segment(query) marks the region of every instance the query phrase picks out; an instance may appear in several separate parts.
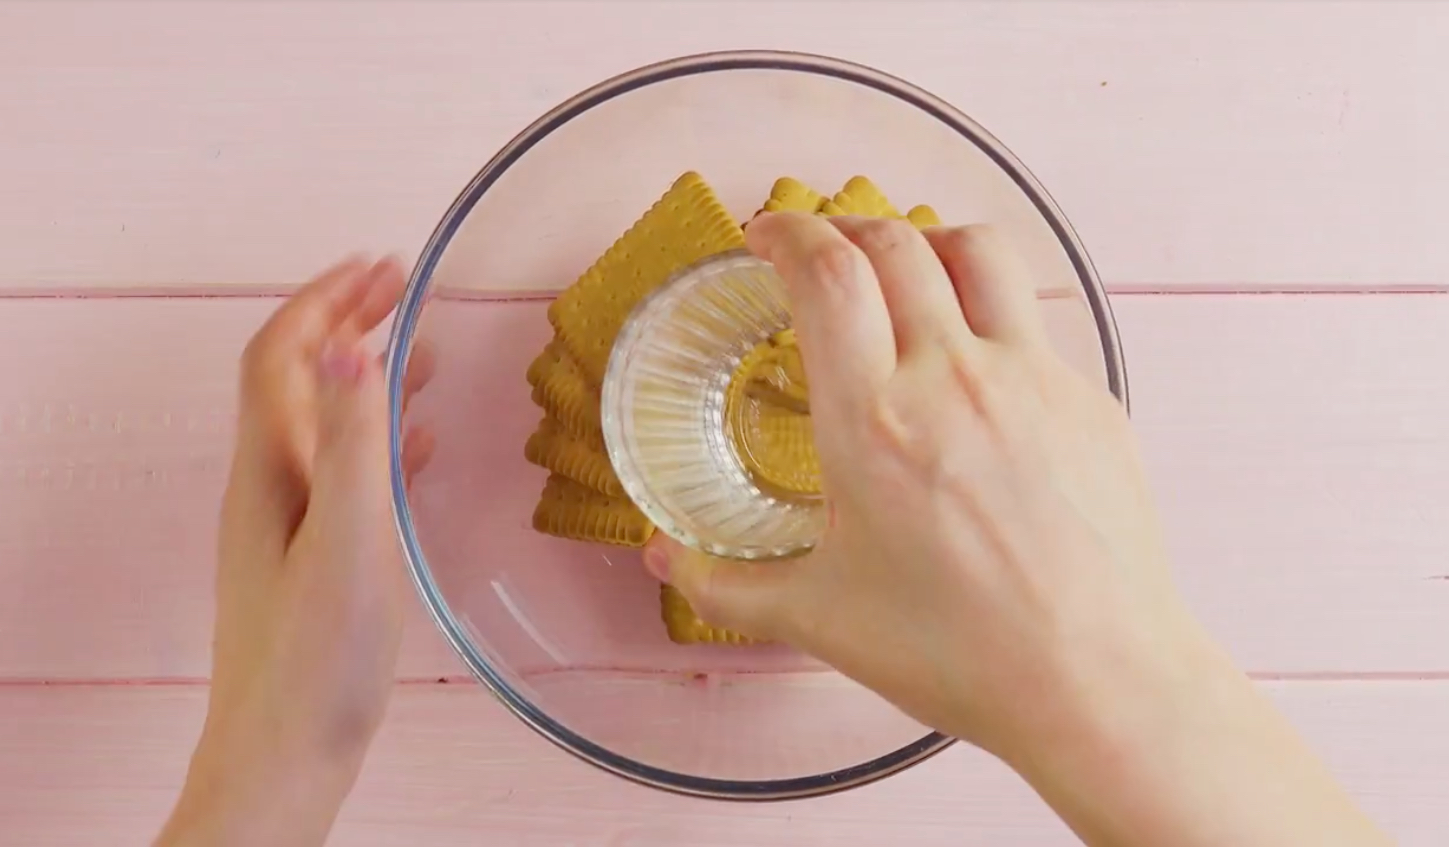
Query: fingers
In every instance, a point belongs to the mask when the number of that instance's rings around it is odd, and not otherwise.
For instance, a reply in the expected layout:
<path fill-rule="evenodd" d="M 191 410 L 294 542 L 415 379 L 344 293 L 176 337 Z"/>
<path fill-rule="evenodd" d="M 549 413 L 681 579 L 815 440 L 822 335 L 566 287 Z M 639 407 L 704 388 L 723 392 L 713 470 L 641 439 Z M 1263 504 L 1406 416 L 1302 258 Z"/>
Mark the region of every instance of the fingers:
<path fill-rule="evenodd" d="M 349 257 L 308 282 L 268 319 L 254 339 L 262 348 L 282 345 L 305 336 L 317 340 L 323 338 L 346 316 L 351 313 L 366 295 L 366 284 L 378 266 L 360 257 Z"/>
<path fill-rule="evenodd" d="M 925 238 L 935 250 L 952 281 L 968 324 L 977 336 L 1004 343 L 1034 345 L 1046 345 L 1047 335 L 1035 289 L 1035 283 L 1019 254 L 990 226 L 975 225 L 963 227 L 930 228 L 925 231 Z"/>
<path fill-rule="evenodd" d="M 409 430 L 404 440 L 402 455 L 403 468 L 406 482 L 410 486 L 417 475 L 429 465 L 436 450 L 436 439 L 430 428 L 419 426 Z"/>
<path fill-rule="evenodd" d="M 427 386 L 436 374 L 437 364 L 436 346 L 427 340 L 423 339 L 415 343 L 408 358 L 407 370 L 403 382 L 403 407 L 405 412 L 413 397 Z"/>
<path fill-rule="evenodd" d="M 745 233 L 750 250 L 776 267 L 786 286 L 804 363 L 817 396 L 824 402 L 849 404 L 869 399 L 892 376 L 896 365 L 896 346 L 890 314 L 868 257 L 823 218 L 805 214 L 775 213 L 758 216 Z"/>
<path fill-rule="evenodd" d="M 413 345 L 403 382 L 403 413 L 407 412 L 414 397 L 430 383 L 436 372 L 436 347 L 426 339 L 421 339 Z M 436 441 L 431 429 L 423 425 L 413 425 L 405 435 L 402 452 L 403 469 L 407 483 L 410 487 L 413 480 L 430 462 L 436 448 Z"/>
<path fill-rule="evenodd" d="M 406 413 L 416 395 L 426 388 L 436 374 L 437 363 L 436 346 L 428 339 L 421 339 L 414 343 L 412 351 L 408 359 L 407 370 L 403 379 L 402 404 L 403 412 Z M 378 367 L 385 367 L 386 353 L 378 355 Z"/>
<path fill-rule="evenodd" d="M 316 315 L 345 315 L 364 299 L 372 265 L 359 257 L 344 260 L 316 277 L 274 312 L 247 344 L 241 358 L 241 393 L 236 443 L 225 501 L 224 520 L 246 524 L 248 534 L 266 533 L 283 544 L 289 541 L 305 512 L 311 480 L 311 460 L 315 447 L 315 356 L 328 334 L 302 336 L 309 323 L 317 323 Z"/>
<path fill-rule="evenodd" d="M 245 525 L 249 534 L 265 533 L 283 543 L 290 540 L 310 509 L 318 481 L 317 460 L 330 422 L 328 401 L 337 382 L 317 366 L 325 348 L 332 344 L 347 354 L 328 356 L 334 371 L 338 361 L 351 362 L 350 356 L 363 356 L 356 345 L 393 309 L 405 285 L 402 267 L 394 258 L 372 263 L 356 257 L 342 262 L 315 278 L 279 308 L 250 341 L 242 357 L 242 395 L 235 455 L 227 491 L 224 519 L 230 524 Z M 409 400 L 427 384 L 436 368 L 431 349 L 421 348 L 406 380 L 405 395 Z M 381 393 L 381 365 L 366 358 L 343 366 L 345 379 Z M 425 439 L 415 448 L 414 474 L 432 451 Z M 374 454 L 382 456 L 378 468 L 387 469 L 385 427 Z M 363 403 L 378 412 L 382 425 L 386 423 L 385 395 L 380 401 Z"/>
<path fill-rule="evenodd" d="M 657 578 L 675 587 L 688 601 L 695 613 L 712 626 L 724 627 L 750 637 L 769 640 L 790 640 L 786 629 L 790 619 L 791 591 L 796 575 L 805 562 L 803 558 L 762 562 L 747 562 L 718 559 L 686 547 L 657 532 L 645 548 L 644 561 L 647 569 Z"/>
<path fill-rule="evenodd" d="M 251 340 L 243 357 L 244 376 L 250 381 L 262 378 L 299 355 L 316 355 L 325 341 L 335 335 L 349 343 L 373 328 L 392 310 L 405 284 L 402 267 L 397 259 L 389 257 L 371 264 L 359 258 L 345 260 L 309 282 L 272 315 Z"/>
<path fill-rule="evenodd" d="M 284 561 L 300 585 L 299 596 L 326 637 L 348 647 L 340 653 L 340 666 L 326 669 L 335 677 L 333 687 L 344 694 L 351 690 L 347 703 L 381 702 L 390 683 L 402 630 L 407 579 L 393 530 L 387 399 L 381 366 L 359 346 L 329 343 L 314 365 L 318 387 L 318 434 L 314 460 L 314 478 L 305 515 Z M 374 710 L 368 710 L 367 722 L 375 727 Z M 362 724 L 361 719 L 343 721 L 350 727 Z"/>
<path fill-rule="evenodd" d="M 829 221 L 864 253 L 875 271 L 893 326 L 898 359 L 905 360 L 918 353 L 969 338 L 970 333 L 950 277 L 930 244 L 915 226 L 904 220 L 848 217 L 834 217 Z"/>
<path fill-rule="evenodd" d="M 317 365 L 319 385 L 318 432 L 312 487 L 305 522 L 314 523 L 321 536 L 345 545 L 370 543 L 379 531 L 390 531 L 391 521 L 387 405 L 381 370 L 374 359 L 355 347 L 330 345 L 321 356 Z"/>
<path fill-rule="evenodd" d="M 407 282 L 405 270 L 396 258 L 390 257 L 382 260 L 374 267 L 369 280 L 363 284 L 365 291 L 363 297 L 350 316 L 350 329 L 360 337 L 377 327 L 395 308 L 402 296 Z"/>

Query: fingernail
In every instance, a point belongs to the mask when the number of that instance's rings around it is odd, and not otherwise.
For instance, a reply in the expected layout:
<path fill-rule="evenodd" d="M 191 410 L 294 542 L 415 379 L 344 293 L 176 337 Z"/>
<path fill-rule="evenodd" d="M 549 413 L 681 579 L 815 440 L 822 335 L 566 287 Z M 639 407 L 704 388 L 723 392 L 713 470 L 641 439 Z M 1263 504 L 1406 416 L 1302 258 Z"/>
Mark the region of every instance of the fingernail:
<path fill-rule="evenodd" d="M 661 582 L 668 582 L 669 574 L 669 557 L 666 551 L 660 546 L 649 546 L 644 549 L 643 562 L 647 571 Z"/>
<path fill-rule="evenodd" d="M 330 341 L 323 349 L 319 362 L 319 372 L 324 380 L 350 383 L 358 380 L 362 372 L 363 363 L 361 357 L 357 355 L 356 351 Z"/>

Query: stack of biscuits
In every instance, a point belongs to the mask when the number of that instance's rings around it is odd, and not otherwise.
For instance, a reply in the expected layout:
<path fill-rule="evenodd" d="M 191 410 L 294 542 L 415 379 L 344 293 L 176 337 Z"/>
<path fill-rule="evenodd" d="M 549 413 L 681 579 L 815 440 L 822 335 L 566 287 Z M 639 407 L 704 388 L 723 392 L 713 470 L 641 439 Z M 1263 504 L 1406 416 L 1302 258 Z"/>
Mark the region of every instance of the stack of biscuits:
<path fill-rule="evenodd" d="M 526 458 L 550 472 L 532 520 L 538 532 L 579 541 L 641 548 L 655 529 L 625 494 L 606 454 L 600 420 L 600 391 L 614 339 L 637 303 L 681 268 L 708 257 L 745 246 L 743 230 L 697 173 L 686 173 L 547 310 L 555 335 L 526 371 L 534 402 L 545 412 L 542 420 L 525 445 Z M 756 478 L 785 492 L 819 494 L 821 478 L 811 439 L 807 385 L 793 331 L 785 330 L 757 346 L 738 366 L 727 390 L 725 412 L 742 461 Z M 793 178 L 779 178 L 762 208 L 767 211 L 800 211 L 820 214 L 907 218 L 919 228 L 940 223 L 933 209 L 922 205 L 900 215 L 870 180 L 855 176 L 835 196 L 826 198 Z M 668 585 L 661 587 L 661 611 L 669 639 L 677 643 L 748 644 L 749 638 L 702 622 L 678 592 Z"/>

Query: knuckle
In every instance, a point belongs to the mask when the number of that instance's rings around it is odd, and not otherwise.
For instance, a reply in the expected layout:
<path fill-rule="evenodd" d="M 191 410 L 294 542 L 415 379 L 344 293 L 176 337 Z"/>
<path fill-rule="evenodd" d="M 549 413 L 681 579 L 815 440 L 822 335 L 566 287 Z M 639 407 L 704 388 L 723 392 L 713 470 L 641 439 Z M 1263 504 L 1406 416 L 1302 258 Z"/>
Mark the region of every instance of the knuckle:
<path fill-rule="evenodd" d="M 949 420 L 952 426 L 970 426 L 970 422 L 940 416 L 918 406 L 916 414 L 901 410 L 898 404 L 882 403 L 873 410 L 869 419 L 871 452 L 884 461 L 875 474 L 872 483 L 878 490 L 900 488 L 923 492 L 938 492 L 950 489 L 959 481 L 955 470 L 962 464 L 960 455 L 963 432 L 946 430 L 945 425 Z"/>
<path fill-rule="evenodd" d="M 914 464 L 920 452 L 919 439 L 894 402 L 887 397 L 878 397 L 866 408 L 865 417 L 868 437 L 875 449 L 897 461 L 904 460 L 906 464 Z"/>
<path fill-rule="evenodd" d="M 991 244 L 994 238 L 991 227 L 981 224 L 947 227 L 932 234 L 939 253 L 954 257 L 968 257 L 977 254 Z"/>
<path fill-rule="evenodd" d="M 865 221 L 860 225 L 856 233 L 856 240 L 862 250 L 868 254 L 883 254 L 898 250 L 921 237 L 915 227 L 905 220 L 873 218 Z"/>
<path fill-rule="evenodd" d="M 849 290 L 855 287 L 863 270 L 865 257 L 855 245 L 842 238 L 834 238 L 823 241 L 812 248 L 806 257 L 806 267 L 816 283 L 826 289 Z"/>
<path fill-rule="evenodd" d="M 1003 383 L 993 366 L 982 357 L 978 357 L 957 354 L 949 357 L 951 381 L 963 393 L 977 413 L 985 417 L 990 417 L 1000 409 L 1003 399 Z"/>

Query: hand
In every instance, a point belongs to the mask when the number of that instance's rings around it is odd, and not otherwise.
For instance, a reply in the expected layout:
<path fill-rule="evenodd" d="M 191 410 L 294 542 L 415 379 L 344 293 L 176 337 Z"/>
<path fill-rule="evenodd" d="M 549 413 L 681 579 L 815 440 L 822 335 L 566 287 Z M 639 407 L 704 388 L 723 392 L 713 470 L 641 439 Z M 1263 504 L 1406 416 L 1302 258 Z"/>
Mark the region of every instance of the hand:
<path fill-rule="evenodd" d="M 237 444 L 221 514 L 213 677 L 207 719 L 177 812 L 159 843 L 320 845 L 383 717 L 391 690 L 408 592 L 391 516 L 387 405 L 380 363 L 361 349 L 362 337 L 390 314 L 406 282 L 401 267 L 391 259 L 378 262 L 346 261 L 314 279 L 277 311 L 251 340 L 242 358 Z M 433 446 L 426 430 L 414 430 L 405 442 L 404 463 L 411 474 L 425 464 Z M 410 362 L 406 391 L 410 397 L 429 380 L 434 365 L 428 350 L 420 347 Z"/>
<path fill-rule="evenodd" d="M 750 249 L 776 266 L 788 289 L 800 350 L 809 377 L 814 434 L 833 522 L 811 554 L 790 560 L 750 563 L 714 560 L 656 536 L 644 558 L 654 574 L 675 585 L 708 623 L 795 645 L 882 694 L 921 722 L 981 746 L 1011 764 L 1093 845 L 1382 844 L 1309 753 L 1193 620 L 1172 584 L 1163 538 L 1126 414 L 1114 397 L 1080 377 L 1052 351 L 1037 303 L 1034 283 L 1015 254 L 987 227 L 916 230 L 904 221 L 765 214 L 746 231 Z"/>
<path fill-rule="evenodd" d="M 920 720 L 1004 755 L 1046 715 L 1022 703 L 1062 696 L 1083 650 L 1155 652 L 1165 635 L 1189 629 L 1170 582 L 1163 543 L 1126 414 L 1113 397 L 1079 377 L 1050 349 L 1031 278 L 987 228 L 937 229 L 922 235 L 903 222 L 768 215 L 747 230 L 751 249 L 776 265 L 789 288 L 798 339 L 810 382 L 816 445 L 835 522 L 812 554 L 796 560 L 749 564 L 712 562 L 660 543 L 650 553 L 674 553 L 666 575 L 709 622 L 798 645 L 887 696 Z"/>

